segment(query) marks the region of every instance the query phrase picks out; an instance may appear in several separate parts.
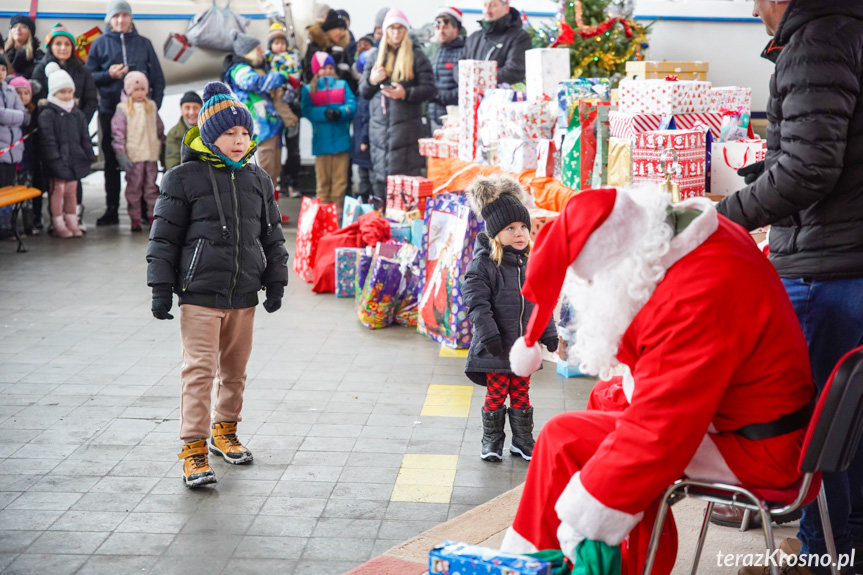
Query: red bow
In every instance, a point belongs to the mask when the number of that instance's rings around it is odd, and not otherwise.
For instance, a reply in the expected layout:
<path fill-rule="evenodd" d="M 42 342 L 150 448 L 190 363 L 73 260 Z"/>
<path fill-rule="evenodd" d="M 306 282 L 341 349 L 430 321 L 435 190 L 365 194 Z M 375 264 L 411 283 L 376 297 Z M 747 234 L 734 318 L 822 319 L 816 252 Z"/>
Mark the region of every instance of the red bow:
<path fill-rule="evenodd" d="M 562 22 L 560 32 L 556 41 L 550 46 L 553 48 L 560 46 L 568 46 L 574 44 L 574 30 L 568 25 Z"/>
<path fill-rule="evenodd" d="M 665 78 L 666 81 L 679 81 L 679 79 L 677 75 L 667 75 Z"/>

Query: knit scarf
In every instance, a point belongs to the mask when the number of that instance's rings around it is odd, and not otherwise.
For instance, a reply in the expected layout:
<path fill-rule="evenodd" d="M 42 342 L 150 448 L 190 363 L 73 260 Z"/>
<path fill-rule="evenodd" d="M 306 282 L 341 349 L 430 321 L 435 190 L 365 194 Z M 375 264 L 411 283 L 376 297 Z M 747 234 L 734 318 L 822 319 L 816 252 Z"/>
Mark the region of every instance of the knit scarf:
<path fill-rule="evenodd" d="M 70 100 L 62 100 L 58 99 L 55 95 L 51 95 L 46 99 L 50 102 L 67 112 L 71 112 L 75 107 L 75 103 L 74 99 Z"/>

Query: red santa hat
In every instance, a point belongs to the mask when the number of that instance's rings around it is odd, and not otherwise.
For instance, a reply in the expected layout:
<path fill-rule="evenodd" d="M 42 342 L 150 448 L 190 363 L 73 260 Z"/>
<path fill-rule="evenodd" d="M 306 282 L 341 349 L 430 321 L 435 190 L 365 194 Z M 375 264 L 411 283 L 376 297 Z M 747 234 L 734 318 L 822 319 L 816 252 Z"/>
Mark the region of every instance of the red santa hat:
<path fill-rule="evenodd" d="M 513 346 L 510 355 L 511 368 L 516 375 L 526 377 L 538 369 L 542 361 L 540 348 L 537 344 L 554 312 L 569 267 L 583 279 L 591 279 L 597 271 L 611 266 L 626 257 L 646 228 L 646 212 L 626 192 L 607 188 L 585 191 L 572 198 L 565 206 L 559 217 L 540 230 L 529 258 L 522 294 L 535 304 L 524 336 L 518 339 Z"/>

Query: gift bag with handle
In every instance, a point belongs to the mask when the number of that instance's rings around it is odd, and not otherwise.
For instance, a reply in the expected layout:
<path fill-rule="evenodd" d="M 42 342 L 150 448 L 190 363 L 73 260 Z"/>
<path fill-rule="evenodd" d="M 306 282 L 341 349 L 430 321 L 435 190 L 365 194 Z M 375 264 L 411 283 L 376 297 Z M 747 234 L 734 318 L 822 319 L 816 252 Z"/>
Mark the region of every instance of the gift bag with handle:
<path fill-rule="evenodd" d="M 299 275 L 303 280 L 310 283 L 314 281 L 314 273 L 313 268 L 318 242 L 321 237 L 338 229 L 337 213 L 335 204 L 321 204 L 319 199 L 312 199 L 304 196 L 301 206 L 297 230 L 297 242 L 293 267 L 293 271 Z"/>
<path fill-rule="evenodd" d="M 746 186 L 743 176 L 738 175 L 737 170 L 765 159 L 766 153 L 764 146 L 767 141 L 761 140 L 746 140 L 730 142 L 714 142 L 712 146 L 711 179 L 711 194 L 729 195 L 742 189 Z"/>

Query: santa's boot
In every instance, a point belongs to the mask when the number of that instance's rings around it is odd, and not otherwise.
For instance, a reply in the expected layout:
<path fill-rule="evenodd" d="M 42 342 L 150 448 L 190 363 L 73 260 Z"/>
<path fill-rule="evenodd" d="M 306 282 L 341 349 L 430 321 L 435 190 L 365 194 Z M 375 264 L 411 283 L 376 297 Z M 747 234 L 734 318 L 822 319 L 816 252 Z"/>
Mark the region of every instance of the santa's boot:
<path fill-rule="evenodd" d="M 73 237 L 82 237 L 83 233 L 78 224 L 77 214 L 65 214 L 64 219 L 68 230 L 72 233 Z"/>
<path fill-rule="evenodd" d="M 73 234 L 66 225 L 63 215 L 55 217 L 52 217 L 52 235 L 59 238 L 64 238 L 64 239 L 73 237 Z"/>
<path fill-rule="evenodd" d="M 205 439 L 187 443 L 183 446 L 182 450 L 178 457 L 184 461 L 183 472 L 183 476 L 184 482 L 187 487 L 196 487 L 217 482 L 215 474 L 213 470 L 208 463 L 208 450 Z"/>
<path fill-rule="evenodd" d="M 486 461 L 495 462 L 501 461 L 506 436 L 504 430 L 505 424 L 506 408 L 504 407 L 494 411 L 482 410 L 483 433 L 482 440 L 482 449 L 481 458 Z"/>
<path fill-rule="evenodd" d="M 534 425 L 533 418 L 533 406 L 525 409 L 508 408 L 509 418 L 512 434 L 512 439 L 510 447 L 510 452 L 520 456 L 527 461 L 531 460 L 533 450 L 535 442 L 532 433 Z"/>

